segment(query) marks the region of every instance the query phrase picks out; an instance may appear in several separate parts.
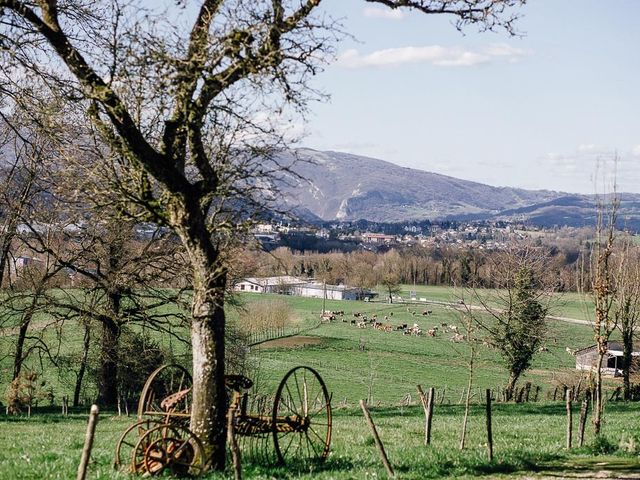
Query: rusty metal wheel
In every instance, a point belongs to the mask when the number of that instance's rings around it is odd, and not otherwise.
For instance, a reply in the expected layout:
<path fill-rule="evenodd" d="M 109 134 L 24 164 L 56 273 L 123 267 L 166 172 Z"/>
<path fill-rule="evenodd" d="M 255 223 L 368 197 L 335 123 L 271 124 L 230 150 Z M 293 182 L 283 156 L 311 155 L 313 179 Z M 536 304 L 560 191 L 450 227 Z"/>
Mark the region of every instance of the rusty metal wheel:
<path fill-rule="evenodd" d="M 329 454 L 332 429 L 332 419 L 331 400 L 324 382 L 318 373 L 310 367 L 299 366 L 289 371 L 284 377 L 277 390 L 272 415 L 272 423 L 274 444 L 278 462 L 283 464 L 323 462 Z"/>
<path fill-rule="evenodd" d="M 140 438 L 149 430 L 163 424 L 158 420 L 148 418 L 139 421 L 128 427 L 121 436 L 116 445 L 116 449 L 113 467 L 118 470 L 126 470 L 132 473 L 132 462 L 133 452 Z"/>
<path fill-rule="evenodd" d="M 138 418 L 142 419 L 146 417 L 155 417 L 160 420 L 163 416 L 168 421 L 167 415 L 173 415 L 177 418 L 186 418 L 190 414 L 192 397 L 191 393 L 192 383 L 192 378 L 190 373 L 182 366 L 175 364 L 164 365 L 155 370 L 148 378 L 142 390 L 138 406 Z M 184 393 L 180 399 L 168 409 L 162 405 L 163 400 L 172 395 L 180 392 Z"/>
<path fill-rule="evenodd" d="M 162 424 L 149 430 L 139 439 L 132 456 L 132 469 L 134 473 L 152 475 L 159 475 L 166 471 L 176 476 L 183 477 L 187 476 L 196 477 L 204 473 L 206 464 L 204 456 L 204 451 L 201 441 L 190 431 L 186 428 L 178 425 Z"/>

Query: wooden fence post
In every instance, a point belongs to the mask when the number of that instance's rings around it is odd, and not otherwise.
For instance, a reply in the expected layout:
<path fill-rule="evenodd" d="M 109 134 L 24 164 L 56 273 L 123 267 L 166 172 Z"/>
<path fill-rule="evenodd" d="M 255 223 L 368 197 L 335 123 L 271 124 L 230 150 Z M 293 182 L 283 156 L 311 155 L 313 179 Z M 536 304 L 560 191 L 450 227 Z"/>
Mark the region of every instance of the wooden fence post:
<path fill-rule="evenodd" d="M 84 445 L 80 463 L 77 474 L 77 480 L 85 480 L 87 468 L 90 456 L 94 438 L 96 425 L 99 411 L 98 406 L 94 404 L 91 407 Z"/>
<path fill-rule="evenodd" d="M 434 387 L 429 388 L 428 398 L 426 398 L 421 386 L 417 384 L 417 387 L 425 414 L 425 435 L 424 444 L 429 446 L 431 438 L 431 430 L 433 409 L 434 399 Z"/>
<path fill-rule="evenodd" d="M 531 382 L 526 382 L 525 385 L 525 396 L 524 400 L 527 404 L 529 401 L 531 388 L 532 386 Z"/>
<path fill-rule="evenodd" d="M 241 457 L 240 450 L 235 433 L 234 422 L 237 407 L 233 407 L 228 410 L 227 419 L 227 438 L 231 451 L 234 470 L 234 480 L 241 480 L 242 476 Z M 238 393 L 234 393 L 234 395 L 239 395 Z"/>
<path fill-rule="evenodd" d="M 365 418 L 372 433 L 374 438 L 375 443 L 387 473 L 389 477 L 394 478 L 395 474 L 390 464 L 381 441 L 378 434 L 374 423 L 368 410 L 365 400 L 360 400 L 360 405 L 364 414 Z"/>
<path fill-rule="evenodd" d="M 493 443 L 492 430 L 491 393 L 491 389 L 486 389 L 486 417 L 487 437 L 488 457 L 490 462 L 494 461 L 493 460 Z"/>
<path fill-rule="evenodd" d="M 565 393 L 566 397 L 567 426 L 566 429 L 566 448 L 571 450 L 572 444 L 572 391 L 568 388 Z"/>
<path fill-rule="evenodd" d="M 578 443 L 578 447 L 582 447 L 584 443 L 584 436 L 586 423 L 590 397 L 589 393 L 587 391 L 581 405 L 579 425 Z"/>

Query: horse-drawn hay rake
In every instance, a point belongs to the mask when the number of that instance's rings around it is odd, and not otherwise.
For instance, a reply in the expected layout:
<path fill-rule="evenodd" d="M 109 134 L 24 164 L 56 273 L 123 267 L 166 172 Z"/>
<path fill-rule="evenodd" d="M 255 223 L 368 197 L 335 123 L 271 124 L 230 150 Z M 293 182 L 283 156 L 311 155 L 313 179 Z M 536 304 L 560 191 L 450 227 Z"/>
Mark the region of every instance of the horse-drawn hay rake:
<path fill-rule="evenodd" d="M 243 449 L 251 457 L 263 459 L 275 459 L 270 450 L 272 442 L 276 461 L 281 464 L 321 462 L 328 456 L 332 430 L 331 400 L 323 380 L 316 371 L 309 367 L 299 366 L 289 371 L 283 378 L 277 389 L 270 413 L 265 406 L 265 396 L 258 404 L 257 412 L 247 413 L 248 395 L 246 391 L 252 386 L 252 380 L 240 375 L 229 375 L 225 377 L 230 412 L 236 434 L 243 438 Z M 125 430 L 117 443 L 114 466 L 119 469 L 125 469 L 132 473 L 156 475 L 167 470 L 178 476 L 197 476 L 206 471 L 211 459 L 206 458 L 201 440 L 188 429 L 190 416 L 192 377 L 186 369 L 178 365 L 164 365 L 153 372 L 147 380 L 142 391 L 138 407 L 138 421 Z"/>

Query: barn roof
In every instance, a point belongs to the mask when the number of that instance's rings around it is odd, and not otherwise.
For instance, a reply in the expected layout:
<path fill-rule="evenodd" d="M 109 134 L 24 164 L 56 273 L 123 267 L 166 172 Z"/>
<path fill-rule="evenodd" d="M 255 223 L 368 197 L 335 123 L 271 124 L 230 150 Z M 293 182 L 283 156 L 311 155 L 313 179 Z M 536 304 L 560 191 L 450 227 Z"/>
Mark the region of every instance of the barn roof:
<path fill-rule="evenodd" d="M 607 350 L 615 352 L 623 352 L 623 343 L 619 341 L 607 341 Z M 578 355 L 582 353 L 587 353 L 587 352 L 595 349 L 598 345 L 593 345 L 576 350 L 575 355 Z M 632 347 L 632 352 L 636 354 L 640 353 L 636 351 L 634 344 Z"/>

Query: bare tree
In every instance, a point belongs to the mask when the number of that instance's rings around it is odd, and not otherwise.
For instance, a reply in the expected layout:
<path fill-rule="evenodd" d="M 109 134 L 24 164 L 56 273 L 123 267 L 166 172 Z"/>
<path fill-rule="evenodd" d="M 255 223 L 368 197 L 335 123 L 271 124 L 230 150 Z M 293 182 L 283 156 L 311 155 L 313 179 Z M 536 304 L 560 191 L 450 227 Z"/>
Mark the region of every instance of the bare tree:
<path fill-rule="evenodd" d="M 184 273 L 176 254 L 178 245 L 164 235 L 154 235 L 150 238 L 140 238 L 135 226 L 129 221 L 115 221 L 113 215 L 97 222 L 86 215 L 83 225 L 76 224 L 77 217 L 72 215 L 72 210 L 57 212 L 67 216 L 67 222 L 49 224 L 48 235 L 43 235 L 33 227 L 30 238 L 26 242 L 32 251 L 53 259 L 57 267 L 73 274 L 73 284 L 61 286 L 55 293 L 47 296 L 47 305 L 61 321 L 78 320 L 81 324 L 92 321 L 101 325 L 100 370 L 97 402 L 101 405 L 113 407 L 117 404 L 118 391 L 119 342 L 124 326 L 135 324 L 172 334 L 171 326 L 180 324 L 185 320 L 179 309 L 182 291 L 173 287 L 172 279 Z M 59 241 L 54 244 L 46 241 L 52 231 Z M 171 305 L 173 309 L 165 310 L 166 305 Z"/>
<path fill-rule="evenodd" d="M 613 278 L 616 285 L 615 290 L 614 310 L 615 322 L 621 333 L 623 346 L 622 370 L 623 374 L 623 396 L 626 401 L 631 400 L 631 389 L 630 374 L 637 362 L 632 356 L 635 330 L 640 320 L 640 261 L 638 248 L 634 246 L 631 238 L 623 238 L 617 242 L 614 261 L 615 274 Z"/>
<path fill-rule="evenodd" d="M 227 278 L 226 255 L 227 247 L 237 239 L 246 219 L 269 203 L 272 186 L 257 180 L 290 168 L 269 155 L 284 145 L 282 134 L 264 119 L 278 120 L 292 110 L 303 111 L 311 93 L 307 79 L 316 72 L 334 36 L 335 28 L 316 13 L 322 0 L 282 1 L 201 0 L 193 19 L 181 3 L 169 13 L 138 6 L 137 2 L 72 0 L 0 0 L 0 33 L 3 70 L 0 85 L 21 107 L 37 101 L 37 91 L 16 87 L 19 79 L 27 78 L 69 101 L 68 106 L 87 113 L 111 159 L 104 168 L 111 170 L 109 190 L 118 192 L 124 209 L 137 218 L 144 218 L 171 228 L 182 241 L 191 264 L 193 288 L 191 331 L 194 382 L 191 429 L 201 438 L 216 469 L 224 466 L 225 422 L 224 365 L 224 306 Z M 474 24 L 485 30 L 503 27 L 512 32 L 515 18 L 510 8 L 523 4 L 525 0 L 420 0 L 410 1 L 374 0 L 392 8 L 411 8 L 429 14 L 447 14 L 456 17 L 458 27 Z M 182 27 L 188 21 L 193 27 L 186 33 Z"/>
<path fill-rule="evenodd" d="M 612 256 L 615 248 L 617 215 L 619 203 L 619 199 L 614 192 L 608 199 L 598 198 L 596 237 L 591 254 L 592 285 L 591 290 L 594 298 L 595 316 L 592 326 L 598 352 L 595 368 L 595 389 L 593 403 L 593 417 L 594 431 L 596 435 L 600 435 L 603 413 L 602 380 L 602 363 L 608 349 L 608 341 L 616 326 L 616 317 L 614 313 L 616 294 L 616 289 Z"/>
<path fill-rule="evenodd" d="M 509 371 L 509 379 L 505 389 L 506 399 L 511 400 L 518 379 L 530 366 L 534 356 L 546 337 L 547 330 L 546 317 L 552 297 L 552 288 L 543 284 L 541 272 L 544 270 L 545 258 L 543 251 L 532 247 L 513 248 L 492 259 L 494 263 L 493 274 L 498 288 L 492 296 L 480 290 L 474 290 L 474 300 L 481 304 L 486 317 L 475 315 L 476 322 L 486 334 L 486 341 L 500 353 Z"/>
<path fill-rule="evenodd" d="M 465 447 L 468 427 L 468 423 L 474 378 L 476 366 L 477 347 L 475 335 L 475 331 L 477 327 L 477 321 L 472 310 L 467 306 L 464 313 L 462 314 L 460 323 L 469 347 L 469 355 L 467 364 L 468 370 L 468 377 L 467 386 L 464 403 L 464 414 L 459 447 L 462 451 Z"/>
<path fill-rule="evenodd" d="M 51 153 L 47 139 L 27 118 L 22 118 L 17 114 L 10 116 L 10 124 L 0 118 L 0 176 L 2 183 L 0 189 L 0 206 L 2 218 L 0 226 L 0 287 L 5 286 L 6 270 L 10 259 L 13 242 L 16 236 L 21 219 L 33 208 L 33 201 L 38 195 L 40 188 L 37 181 L 43 158 Z"/>

